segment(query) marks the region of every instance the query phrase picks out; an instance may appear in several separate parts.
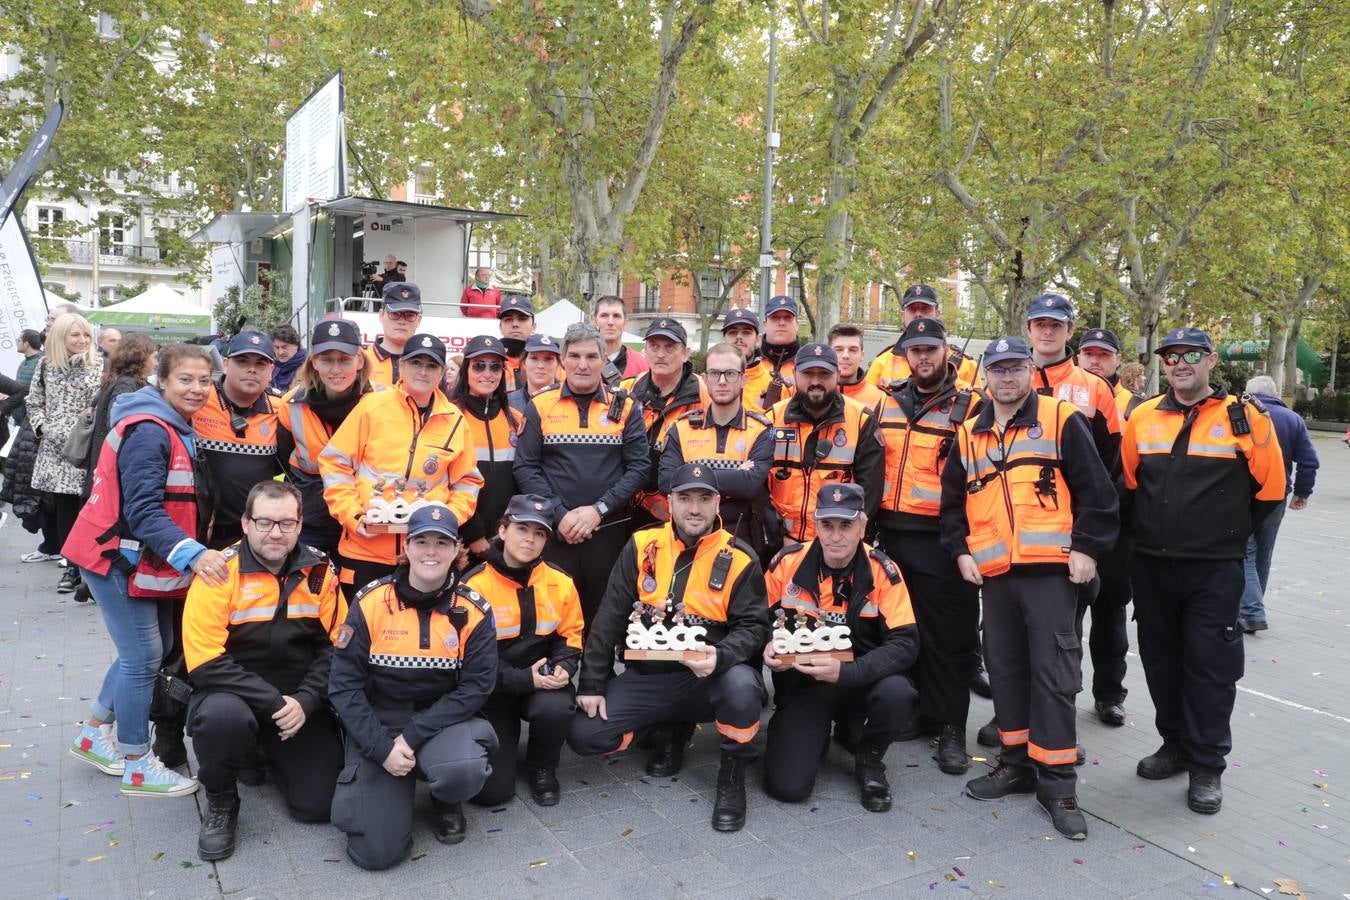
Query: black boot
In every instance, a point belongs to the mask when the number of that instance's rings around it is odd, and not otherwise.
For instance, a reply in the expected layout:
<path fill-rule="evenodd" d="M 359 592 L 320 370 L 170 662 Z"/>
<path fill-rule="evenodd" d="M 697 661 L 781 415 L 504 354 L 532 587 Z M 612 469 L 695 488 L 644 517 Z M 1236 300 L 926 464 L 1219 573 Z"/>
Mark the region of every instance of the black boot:
<path fill-rule="evenodd" d="M 435 816 L 433 824 L 433 828 L 435 839 L 444 844 L 451 845 L 463 842 L 466 836 L 467 826 L 461 803 L 446 803 L 433 799 L 432 804 Z"/>
<path fill-rule="evenodd" d="M 891 810 L 892 800 L 884 762 L 884 750 L 866 749 L 855 756 L 855 778 L 860 790 L 860 802 L 865 809 L 872 812 L 885 812 Z"/>
<path fill-rule="evenodd" d="M 82 603 L 86 603 L 93 599 L 90 589 L 87 583 L 81 580 L 74 593 L 73 598 L 75 602 Z"/>
<path fill-rule="evenodd" d="M 984 776 L 969 781 L 966 786 L 966 794 L 975 799 L 985 801 L 997 800 L 1014 793 L 1031 793 L 1035 791 L 1037 783 L 1037 776 L 1035 770 L 1031 768 L 1014 767 L 1000 763 L 997 767 Z"/>
<path fill-rule="evenodd" d="M 1123 705 L 1118 701 L 1105 701 L 1099 700 L 1094 703 L 1097 717 L 1105 724 L 1115 727 L 1124 726 L 1126 717 Z"/>
<path fill-rule="evenodd" d="M 198 851 L 199 857 L 205 861 L 219 861 L 230 857 L 235 849 L 240 798 L 234 789 L 220 792 L 207 792 L 207 807 L 199 834 Z"/>
<path fill-rule="evenodd" d="M 970 765 L 966 750 L 966 733 L 964 729 L 951 725 L 944 725 L 938 740 L 936 759 L 940 770 L 947 774 L 959 775 L 965 773 Z"/>
<path fill-rule="evenodd" d="M 560 800 L 560 784 L 556 775 L 556 770 L 552 768 L 534 768 L 529 773 L 528 779 L 533 801 L 540 806 L 550 806 L 557 805 Z"/>
<path fill-rule="evenodd" d="M 746 760 L 723 752 L 718 777 L 716 794 L 711 823 L 714 830 L 725 832 L 739 831 L 745 825 L 746 816 L 745 772 Z"/>
<path fill-rule="evenodd" d="M 1137 776 L 1152 780 L 1162 780 L 1178 774 L 1185 770 L 1185 765 L 1181 750 L 1165 743 L 1153 754 L 1140 760 L 1137 766 Z"/>
<path fill-rule="evenodd" d="M 652 777 L 671 777 L 682 769 L 684 752 L 693 734 L 694 725 L 685 723 L 670 723 L 653 733 L 652 742 L 655 749 L 646 766 L 646 773 Z"/>
<path fill-rule="evenodd" d="M 1193 811 L 1204 814 L 1214 814 L 1220 811 L 1222 800 L 1222 792 L 1220 775 L 1214 774 L 1191 772 L 1188 791 L 1188 806 Z"/>
<path fill-rule="evenodd" d="M 155 721 L 154 737 L 152 752 L 166 768 L 177 768 L 187 763 L 187 753 L 184 742 L 184 726 L 182 722 L 165 720 Z"/>
<path fill-rule="evenodd" d="M 991 719 L 987 724 L 981 727 L 977 733 L 977 743 L 982 746 L 993 748 L 1001 747 L 1001 740 L 998 733 L 997 719 Z"/>
<path fill-rule="evenodd" d="M 1049 798 L 1038 793 L 1037 802 L 1060 834 L 1072 840 L 1085 840 L 1087 836 L 1087 828 L 1085 816 L 1078 807 L 1075 796 Z"/>

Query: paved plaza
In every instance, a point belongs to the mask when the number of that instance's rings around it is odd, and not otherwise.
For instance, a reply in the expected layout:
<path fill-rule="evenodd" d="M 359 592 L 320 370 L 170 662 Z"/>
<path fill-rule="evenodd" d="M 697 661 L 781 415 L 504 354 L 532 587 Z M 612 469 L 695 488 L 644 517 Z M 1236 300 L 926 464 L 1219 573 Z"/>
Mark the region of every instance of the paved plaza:
<path fill-rule="evenodd" d="M 0 897 L 161 898 L 439 897 L 732 898 L 967 896 L 1075 898 L 1280 895 L 1276 879 L 1294 879 L 1308 898 L 1350 898 L 1350 568 L 1350 449 L 1325 437 L 1316 441 L 1323 465 L 1310 509 L 1285 516 L 1267 601 L 1271 630 L 1246 641 L 1247 666 L 1233 719 L 1234 741 L 1221 814 L 1201 817 L 1185 808 L 1185 777 L 1159 783 L 1138 779 L 1134 763 L 1159 745 L 1137 655 L 1130 654 L 1128 724 L 1115 730 L 1096 722 L 1089 693 L 1079 695 L 1079 736 L 1089 760 L 1080 771 L 1079 799 L 1090 820 L 1086 843 L 1059 838 L 1028 796 L 981 804 L 962 795 L 964 780 L 938 772 L 926 740 L 896 745 L 887 757 L 896 806 L 881 816 L 860 809 L 847 757 L 832 747 L 813 800 L 800 806 L 771 802 L 752 781 L 748 826 L 739 834 L 716 834 L 708 825 L 717 767 L 716 735 L 700 730 L 683 773 L 672 780 L 645 777 L 640 754 L 595 762 L 564 755 L 562 804 L 542 809 L 523 798 L 492 810 L 468 807 L 469 839 L 455 848 L 433 841 L 424 791 L 413 857 L 389 872 L 365 873 L 348 862 L 335 828 L 291 822 L 272 787 L 244 788 L 238 851 L 224 863 L 201 863 L 194 852 L 204 799 L 131 800 L 119 794 L 116 780 L 69 756 L 66 750 L 113 653 L 97 608 L 54 593 L 60 571 L 54 563 L 19 564 L 37 540 L 9 520 L 0 537 Z M 974 698 L 970 723 L 971 749 L 985 765 L 993 755 L 974 744 L 974 731 L 992 714 L 989 702 Z"/>

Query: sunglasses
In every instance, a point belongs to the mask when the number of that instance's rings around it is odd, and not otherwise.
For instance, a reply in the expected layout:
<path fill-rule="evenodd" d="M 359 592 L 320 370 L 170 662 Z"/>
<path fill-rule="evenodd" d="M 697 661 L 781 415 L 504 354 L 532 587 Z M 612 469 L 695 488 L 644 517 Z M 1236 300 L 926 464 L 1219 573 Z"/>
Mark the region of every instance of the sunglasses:
<path fill-rule="evenodd" d="M 1174 366 L 1183 360 L 1188 364 L 1194 365 L 1199 363 L 1207 355 L 1205 351 L 1196 349 L 1179 352 L 1175 351 L 1165 352 L 1161 354 L 1162 361 L 1169 366 Z"/>
<path fill-rule="evenodd" d="M 503 364 L 499 362 L 491 362 L 474 360 L 471 364 L 471 370 L 477 373 L 490 372 L 495 374 L 503 371 Z"/>

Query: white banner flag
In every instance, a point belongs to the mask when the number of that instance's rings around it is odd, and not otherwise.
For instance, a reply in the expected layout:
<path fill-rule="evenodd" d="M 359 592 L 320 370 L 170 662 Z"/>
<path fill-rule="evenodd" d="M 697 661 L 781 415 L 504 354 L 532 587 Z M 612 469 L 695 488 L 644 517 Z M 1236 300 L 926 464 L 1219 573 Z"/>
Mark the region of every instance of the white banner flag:
<path fill-rule="evenodd" d="M 0 226 L 0 372 L 12 377 L 23 358 L 17 347 L 19 336 L 24 329 L 44 330 L 47 312 L 45 297 L 38 272 L 18 217 L 10 214 Z"/>

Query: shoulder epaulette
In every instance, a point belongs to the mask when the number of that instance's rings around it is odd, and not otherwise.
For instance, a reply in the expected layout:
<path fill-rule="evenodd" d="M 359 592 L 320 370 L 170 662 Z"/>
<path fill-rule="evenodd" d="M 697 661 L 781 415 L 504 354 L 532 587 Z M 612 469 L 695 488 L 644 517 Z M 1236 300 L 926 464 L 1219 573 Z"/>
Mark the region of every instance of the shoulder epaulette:
<path fill-rule="evenodd" d="M 677 417 L 677 421 L 690 420 L 691 424 L 698 428 L 703 427 L 704 411 L 701 407 L 695 407 L 682 412 Z"/>
<path fill-rule="evenodd" d="M 566 577 L 570 581 L 572 580 L 572 576 L 562 567 L 550 561 L 544 560 L 543 565 Z"/>
<path fill-rule="evenodd" d="M 1258 412 L 1263 414 L 1267 413 L 1267 409 L 1257 396 L 1249 393 L 1244 393 L 1237 401 L 1244 404 L 1249 404 L 1255 408 Z"/>
<path fill-rule="evenodd" d="M 354 593 L 352 604 L 354 605 L 360 602 L 363 597 L 374 589 L 386 584 L 392 584 L 395 580 L 395 574 L 392 573 L 375 580 L 362 587 Z"/>
<path fill-rule="evenodd" d="M 472 588 L 466 587 L 461 583 L 456 585 L 454 592 L 459 596 L 464 598 L 477 607 L 482 614 L 487 615 L 491 613 L 491 607 L 489 602 L 479 592 Z"/>
<path fill-rule="evenodd" d="M 461 584 L 487 568 L 487 562 L 482 562 L 467 570 L 458 577 Z"/>
<path fill-rule="evenodd" d="M 237 542 L 223 549 L 222 555 L 228 560 L 238 556 L 240 551 L 240 543 Z"/>
<path fill-rule="evenodd" d="M 801 549 L 804 545 L 801 543 L 794 543 L 784 547 L 775 554 L 770 561 L 769 568 L 774 568 L 782 558 Z"/>
<path fill-rule="evenodd" d="M 753 560 L 758 560 L 758 556 L 754 549 L 745 541 L 738 537 L 733 536 L 732 542 L 732 546 L 748 555 Z"/>
<path fill-rule="evenodd" d="M 270 386 L 265 389 L 266 394 L 271 397 L 283 397 L 283 392 L 276 388 L 271 386 Z"/>
<path fill-rule="evenodd" d="M 895 563 L 879 548 L 872 548 L 869 555 L 876 562 L 881 566 L 891 584 L 896 585 L 901 583 L 901 575 L 899 570 Z"/>
<path fill-rule="evenodd" d="M 767 427 L 772 425 L 772 420 L 768 417 L 758 412 L 750 410 L 745 410 L 745 416 Z"/>

